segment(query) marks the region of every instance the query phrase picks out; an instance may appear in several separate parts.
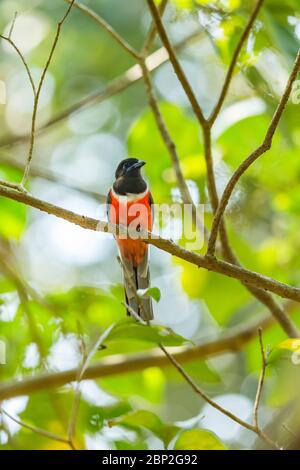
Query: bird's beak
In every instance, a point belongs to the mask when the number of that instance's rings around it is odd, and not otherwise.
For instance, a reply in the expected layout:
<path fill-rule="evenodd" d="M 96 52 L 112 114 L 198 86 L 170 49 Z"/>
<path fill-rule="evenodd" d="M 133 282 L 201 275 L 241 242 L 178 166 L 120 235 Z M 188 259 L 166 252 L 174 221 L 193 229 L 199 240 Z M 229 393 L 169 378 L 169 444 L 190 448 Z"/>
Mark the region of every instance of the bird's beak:
<path fill-rule="evenodd" d="M 140 159 L 137 163 L 133 164 L 134 165 L 130 168 L 134 169 L 138 169 L 145 165 L 146 163 L 145 161 L 141 160 Z"/>
<path fill-rule="evenodd" d="M 142 160 L 139 160 L 139 161 L 130 166 L 127 171 L 128 173 L 132 171 L 132 170 L 139 169 L 146 164 L 146 162 Z"/>

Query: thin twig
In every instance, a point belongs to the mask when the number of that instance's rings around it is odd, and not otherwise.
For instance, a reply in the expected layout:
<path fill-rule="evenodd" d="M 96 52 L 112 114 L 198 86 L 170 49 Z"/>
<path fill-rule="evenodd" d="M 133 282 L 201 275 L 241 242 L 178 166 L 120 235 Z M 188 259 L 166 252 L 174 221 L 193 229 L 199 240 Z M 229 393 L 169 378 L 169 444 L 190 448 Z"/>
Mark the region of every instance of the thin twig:
<path fill-rule="evenodd" d="M 161 343 L 159 346 L 169 360 L 176 369 L 184 379 L 198 395 L 214 408 L 243 427 L 255 433 L 270 446 L 275 449 L 278 449 L 278 446 L 259 428 L 241 419 L 223 407 L 213 400 L 198 386 L 187 372 L 183 368 L 177 361 L 167 350 Z"/>
<path fill-rule="evenodd" d="M 253 409 L 253 418 L 254 426 L 256 429 L 258 435 L 266 442 L 271 446 L 275 445 L 275 447 L 279 449 L 279 448 L 268 436 L 262 429 L 259 424 L 258 414 L 259 412 L 259 408 L 262 396 L 263 389 L 267 362 L 266 355 L 263 344 L 262 331 L 261 326 L 258 330 L 259 342 L 260 350 L 262 358 L 262 363 L 260 375 Z"/>
<path fill-rule="evenodd" d="M 290 428 L 286 423 L 282 423 L 282 428 L 286 430 L 294 439 L 297 439 L 297 434 L 292 430 Z"/>
<path fill-rule="evenodd" d="M 218 197 L 216 184 L 213 166 L 212 149 L 211 138 L 211 129 L 206 126 L 202 126 L 203 141 L 204 147 L 204 155 L 206 166 L 206 174 L 207 184 L 209 199 L 212 209 L 213 213 L 215 213 L 217 209 L 218 205 Z M 220 228 L 221 236 L 221 246 L 223 255 L 226 260 L 233 263 L 233 259 L 227 259 L 230 257 L 228 255 L 231 251 L 225 225 L 224 222 Z"/>
<path fill-rule="evenodd" d="M 211 255 L 214 254 L 217 235 L 223 215 L 234 189 L 241 177 L 254 162 L 271 148 L 273 137 L 290 96 L 292 90 L 293 84 L 297 77 L 300 66 L 300 50 L 299 50 L 290 76 L 287 83 L 286 87 L 268 128 L 263 143 L 258 148 L 247 157 L 234 173 L 227 184 L 224 191 L 214 218 L 207 252 Z"/>
<path fill-rule="evenodd" d="M 8 36 L 8 39 L 12 39 L 11 38 L 14 28 L 17 16 L 18 13 L 16 12 L 15 11 L 14 15 L 10 28 Z"/>
<path fill-rule="evenodd" d="M 155 39 L 157 32 L 156 23 L 152 20 L 149 30 L 149 31 L 142 49 L 141 54 L 143 57 L 147 56 L 150 49 Z M 168 2 L 168 0 L 162 0 L 159 6 L 159 13 L 162 18 Z"/>
<path fill-rule="evenodd" d="M 72 446 L 70 446 L 70 442 L 66 439 L 56 434 L 37 427 L 32 426 L 18 419 L 11 415 L 6 411 L 2 408 L 1 407 L 0 411 L 2 414 L 6 416 L 17 424 L 24 428 L 25 428 L 35 433 L 52 440 L 63 443 L 71 447 L 72 449 Z"/>
<path fill-rule="evenodd" d="M 215 107 L 212 112 L 208 120 L 211 127 L 216 119 L 221 109 L 228 92 L 229 87 L 231 82 L 236 64 L 241 51 L 243 46 L 249 35 L 254 23 L 263 4 L 264 0 L 258 0 L 252 13 L 243 32 L 239 41 L 234 51 L 225 79 L 224 84 L 221 91 L 220 96 Z"/>
<path fill-rule="evenodd" d="M 74 3 L 74 0 L 71 0 L 70 4 L 64 15 L 57 25 L 56 35 L 55 35 L 49 55 L 44 68 L 41 75 L 35 95 L 32 115 L 31 126 L 31 132 L 29 150 L 28 154 L 25 168 L 21 184 L 24 187 L 27 181 L 30 169 L 31 162 L 32 160 L 35 141 L 36 131 L 36 122 L 39 100 L 45 77 L 49 67 L 55 50 L 57 45 L 63 23 L 64 23 L 70 12 Z"/>
<path fill-rule="evenodd" d="M 33 92 L 34 98 L 36 95 L 36 89 L 32 74 L 26 60 L 18 46 L 15 43 L 11 38 L 10 35 L 7 37 L 3 35 L 0 35 L 0 39 L 1 38 L 9 43 L 15 50 L 19 56 L 25 68 L 27 75 L 29 79 L 30 83 Z"/>
<path fill-rule="evenodd" d="M 189 82 L 179 61 L 172 45 L 169 39 L 162 21 L 160 15 L 159 11 L 156 6 L 153 0 L 147 0 L 148 5 L 154 21 L 156 25 L 157 30 L 163 44 L 168 52 L 171 63 L 175 72 L 190 103 L 195 114 L 199 121 L 202 126 L 206 126 L 207 122 L 193 90 Z"/>
<path fill-rule="evenodd" d="M 258 384 L 256 396 L 253 411 L 253 416 L 254 426 L 259 427 L 258 414 L 259 407 L 262 395 L 263 388 L 265 376 L 267 362 L 264 348 L 263 343 L 262 334 L 262 330 L 261 326 L 258 330 L 260 348 L 262 360 L 262 365 L 259 379 Z"/>

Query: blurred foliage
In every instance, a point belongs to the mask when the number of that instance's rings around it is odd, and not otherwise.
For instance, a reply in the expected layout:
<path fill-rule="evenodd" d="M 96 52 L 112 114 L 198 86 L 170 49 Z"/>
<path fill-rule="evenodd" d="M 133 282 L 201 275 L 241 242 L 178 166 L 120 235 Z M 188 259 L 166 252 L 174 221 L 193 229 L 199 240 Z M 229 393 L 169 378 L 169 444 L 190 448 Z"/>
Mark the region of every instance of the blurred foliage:
<path fill-rule="evenodd" d="M 113 240 L 83 230 L 1 197 L 0 203 L 0 336 L 7 344 L 7 363 L 0 366 L 1 381 L 16 381 L 46 372 L 50 373 L 80 367 L 83 341 L 88 349 L 109 326 L 114 325 L 100 350 L 95 353 L 91 363 L 123 361 L 136 355 L 152 354 L 158 342 L 173 347 L 198 345 L 255 319 L 266 310 L 236 281 L 195 267 L 153 249 L 151 263 L 154 289 L 147 293 L 155 299 L 156 321 L 152 329 L 125 317 L 121 279 Z M 216 420 L 210 427 L 203 416 L 203 404 L 174 369 L 153 366 L 145 369 L 84 381 L 74 440 L 76 447 L 92 449 L 201 449 L 256 448 L 258 444 L 239 427 L 226 439 L 226 433 L 233 425 Z M 35 147 L 33 166 L 53 172 L 66 182 L 102 194 L 107 194 L 117 162 L 127 154 L 143 158 L 147 163 L 145 170 L 156 203 L 181 201 L 170 159 L 147 104 L 143 83 L 139 82 L 102 103 L 94 103 L 40 134 Z M 300 193 L 300 134 L 299 105 L 290 100 L 281 122 L 271 150 L 253 165 L 243 178 L 229 205 L 228 220 L 230 239 L 239 258 L 249 268 L 294 285 L 300 284 L 299 237 Z M 299 0 L 267 0 L 241 54 L 229 93 L 212 135 L 218 191 L 222 191 L 229 176 L 247 155 L 261 143 L 299 46 L 300 28 Z M 180 58 L 207 115 L 215 105 L 230 59 L 253 6 L 253 0 L 171 0 L 165 15 L 165 23 L 174 44 L 198 28 L 205 33 L 198 40 L 180 53 Z M 134 64 L 133 59 L 89 18 L 74 10 L 64 25 L 42 95 L 38 122 L 43 123 L 87 95 L 100 90 Z M 184 174 L 196 201 L 204 204 L 206 225 L 211 223 L 201 131 L 169 64 L 165 64 L 152 74 L 163 115 L 176 142 Z M 299 340 L 287 340 L 279 326 L 275 325 L 264 333 L 264 343 L 270 350 L 261 411 L 262 423 L 268 423 L 277 442 L 289 442 L 281 423 L 287 423 L 293 432 L 299 432 L 299 410 L 295 411 L 300 381 L 297 353 Z M 39 0 L 0 0 L 0 28 L 7 33 L 15 10 L 18 14 L 13 35 L 36 77 L 40 75 L 53 40 L 56 24 L 67 7 L 62 0 L 43 2 Z M 240 352 L 187 363 L 186 369 L 212 397 L 238 396 L 253 403 L 261 362 L 258 340 L 252 340 Z M 71 384 L 57 389 L 41 391 L 4 401 L 2 407 L 26 423 L 63 436 L 67 433 L 74 388 Z M 30 126 L 32 96 L 18 56 L 2 40 L 1 47 L 0 78 L 7 86 L 7 104 L 0 106 L 0 138 L 27 133 Z M 97 3 L 85 0 L 85 4 L 93 8 L 136 48 L 141 49 L 151 20 L 143 1 L 102 0 Z M 31 177 L 29 191 L 36 196 L 79 212 L 99 218 L 99 205 L 87 195 L 42 178 Z M 66 444 L 52 441 L 4 418 L 0 422 L 1 449 L 64 449 Z M 0 148 L 0 179 L 20 182 L 21 172 L 1 161 L 3 155 L 24 163 L 27 152 L 27 141 L 15 146 Z M 299 309 L 293 309 L 293 319 L 300 325 Z M 156 37 L 153 50 L 161 45 Z"/>

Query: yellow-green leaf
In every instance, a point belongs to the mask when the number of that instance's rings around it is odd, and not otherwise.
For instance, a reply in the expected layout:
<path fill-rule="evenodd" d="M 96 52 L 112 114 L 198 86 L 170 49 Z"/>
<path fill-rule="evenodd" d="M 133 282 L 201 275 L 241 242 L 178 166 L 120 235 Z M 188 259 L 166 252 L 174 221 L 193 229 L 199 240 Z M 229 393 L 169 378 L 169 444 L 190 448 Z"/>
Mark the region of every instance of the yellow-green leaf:
<path fill-rule="evenodd" d="M 226 446 L 218 439 L 216 435 L 209 431 L 200 429 L 193 429 L 182 432 L 175 444 L 174 449 L 177 450 L 227 450 Z"/>
<path fill-rule="evenodd" d="M 161 298 L 161 293 L 158 287 L 152 287 L 151 288 L 145 289 L 139 289 L 137 292 L 140 297 L 149 297 L 153 298 L 156 302 L 159 302 Z"/>
<path fill-rule="evenodd" d="M 274 349 L 284 349 L 289 350 L 293 352 L 299 352 L 300 354 L 300 338 L 292 338 L 285 340 L 278 344 Z"/>

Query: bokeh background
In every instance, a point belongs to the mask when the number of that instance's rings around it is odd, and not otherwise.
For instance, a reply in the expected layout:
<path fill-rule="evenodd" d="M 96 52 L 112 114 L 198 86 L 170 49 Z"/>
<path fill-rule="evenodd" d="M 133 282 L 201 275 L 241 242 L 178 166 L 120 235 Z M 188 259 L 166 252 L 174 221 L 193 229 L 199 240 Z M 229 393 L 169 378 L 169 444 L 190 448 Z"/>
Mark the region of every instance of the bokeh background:
<path fill-rule="evenodd" d="M 0 334 L 7 346 L 7 364 L 0 366 L 1 382 L 19 380 L 23 377 L 75 368 L 80 364 L 80 334 L 89 346 L 109 325 L 123 318 L 121 275 L 113 239 L 105 234 L 91 232 L 1 197 L 0 205 Z M 144 84 L 141 79 L 119 93 L 102 100 L 98 99 L 40 132 L 37 138 L 28 189 L 34 196 L 82 214 L 97 218 L 104 218 L 103 198 L 112 182 L 116 165 L 127 155 L 146 159 L 145 173 L 157 203 L 179 200 L 179 192 L 170 160 L 147 104 Z M 259 448 L 261 444 L 256 437 L 202 402 L 173 369 L 152 368 L 82 383 L 82 397 L 76 429 L 76 443 L 80 449 L 159 449 L 173 445 L 182 429 L 203 429 L 212 431 L 222 445 L 231 448 Z M 294 95 L 284 114 L 271 150 L 250 169 L 233 195 L 228 212 L 230 239 L 241 261 L 249 268 L 294 285 L 300 284 L 299 239 L 300 190 L 300 105 Z M 300 8 L 297 0 L 267 0 L 243 49 L 225 105 L 214 127 L 213 147 L 218 189 L 220 194 L 233 170 L 260 143 L 285 85 L 299 46 L 300 30 Z M 176 333 L 199 344 L 246 325 L 267 312 L 237 281 L 199 269 L 153 248 L 151 252 L 152 284 L 160 289 L 161 299 L 155 306 L 155 323 L 172 328 Z M 191 35 L 194 39 L 181 50 L 179 57 L 206 115 L 211 111 L 219 94 L 232 53 L 253 6 L 253 1 L 230 0 L 208 1 L 177 0 L 169 2 L 164 18 L 171 40 L 175 45 Z M 93 21 L 74 8 L 63 27 L 59 42 L 42 90 L 38 118 L 40 127 L 88 95 L 101 92 L 134 65 L 133 59 Z M 0 79 L 6 86 L 6 104 L 0 104 L 0 178 L 20 182 L 29 142 L 22 137 L 31 129 L 32 91 L 22 63 L 10 45 L 1 40 Z M 170 64 L 165 63 L 152 73 L 164 117 L 177 144 L 183 170 L 195 202 L 206 204 L 205 222 L 209 227 L 211 215 L 208 203 L 201 131 Z M 250 420 L 261 362 L 259 346 L 256 337 L 238 351 L 188 363 L 186 368 L 210 395 L 240 417 Z M 67 7 L 63 0 L 0 0 L 0 30 L 8 33 L 14 13 L 18 12 L 12 37 L 24 54 L 36 81 L 43 70 L 59 20 Z M 300 381 L 299 366 L 293 365 L 288 354 L 270 361 L 261 409 L 261 422 L 283 446 L 289 443 L 300 422 L 295 411 Z M 37 392 L 3 401 L 2 408 L 27 423 L 65 436 L 74 389 L 71 384 L 56 390 Z M 98 0 L 94 2 L 85 0 L 137 49 L 141 49 L 150 24 L 150 16 L 144 1 Z M 7 417 L 0 418 L 0 441 L 2 449 L 55 449 L 68 447 L 22 428 Z M 125 360 L 133 354 L 151 354 L 155 346 L 150 340 L 140 341 L 126 333 L 109 341 L 106 349 L 95 354 L 93 362 L 118 354 Z M 264 333 L 264 344 L 273 349 L 286 335 L 274 325 Z M 163 444 L 162 431 L 167 425 L 175 424 L 168 443 Z M 300 326 L 300 313 L 297 305 L 287 304 L 295 320 Z M 149 425 L 155 414 L 162 421 L 158 428 Z M 151 52 L 162 46 L 157 37 Z M 154 415 L 137 415 L 142 409 Z M 126 423 L 126 416 L 133 416 L 132 422 Z"/>

